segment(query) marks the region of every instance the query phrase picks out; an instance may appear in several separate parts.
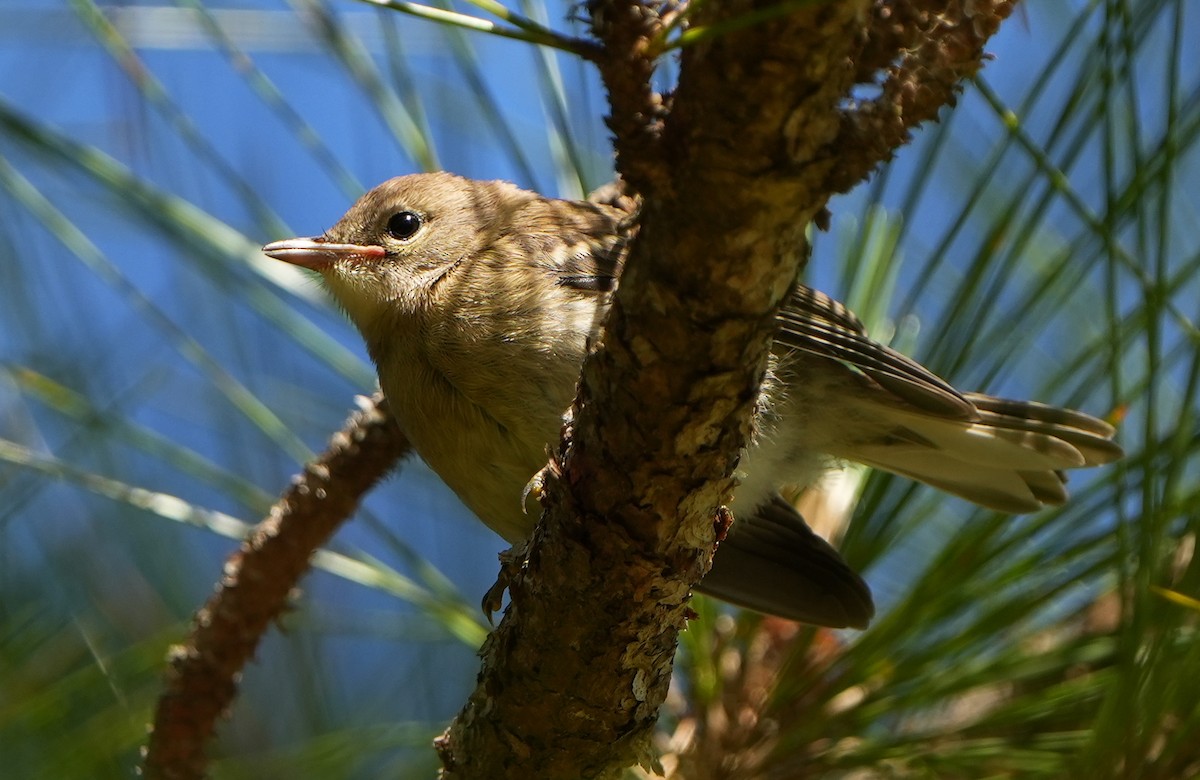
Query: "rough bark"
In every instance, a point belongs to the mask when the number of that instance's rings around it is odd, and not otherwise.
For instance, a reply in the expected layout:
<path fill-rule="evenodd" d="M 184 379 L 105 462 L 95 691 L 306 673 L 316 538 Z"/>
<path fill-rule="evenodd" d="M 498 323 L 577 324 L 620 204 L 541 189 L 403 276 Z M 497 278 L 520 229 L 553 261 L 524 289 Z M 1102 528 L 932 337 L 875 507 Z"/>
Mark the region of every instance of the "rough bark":
<path fill-rule="evenodd" d="M 660 29 L 652 7 L 623 1 L 592 4 L 593 27 L 605 48 L 599 66 L 609 86 L 620 172 L 643 199 L 640 232 L 600 339 L 584 366 L 578 398 L 560 448 L 542 477 L 545 513 L 532 539 L 507 570 L 512 601 L 503 621 L 485 645 L 478 688 L 438 744 L 446 778 L 512 777 L 569 778 L 613 776 L 630 763 L 653 764 L 649 740 L 669 682 L 677 635 L 687 624 L 689 590 L 705 573 L 728 518 L 719 510 L 733 487 L 729 475 L 746 440 L 778 308 L 806 255 L 805 226 L 823 214 L 828 197 L 858 181 L 908 137 L 908 129 L 952 99 L 960 77 L 979 67 L 983 42 L 1007 11 L 1007 5 L 949 9 L 959 16 L 935 16 L 918 7 L 848 2 L 807 4 L 792 13 L 707 39 L 683 50 L 680 85 L 668 101 L 650 91 L 645 56 Z M 708 0 L 691 24 L 713 26 L 772 8 L 757 0 Z M 880 99 L 860 106 L 849 100 L 854 84 L 881 77 Z"/>

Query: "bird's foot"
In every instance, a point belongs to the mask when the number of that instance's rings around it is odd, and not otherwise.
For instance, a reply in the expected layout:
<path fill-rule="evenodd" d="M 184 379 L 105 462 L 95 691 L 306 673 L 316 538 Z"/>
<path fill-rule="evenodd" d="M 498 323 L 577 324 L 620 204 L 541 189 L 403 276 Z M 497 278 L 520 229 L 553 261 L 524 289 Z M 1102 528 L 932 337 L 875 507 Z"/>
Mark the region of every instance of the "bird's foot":
<path fill-rule="evenodd" d="M 496 581 L 485 593 L 481 603 L 481 607 L 490 625 L 494 626 L 493 615 L 501 610 L 503 603 L 504 593 L 524 568 L 527 562 L 527 542 L 521 542 L 499 554 L 500 566 Z"/>

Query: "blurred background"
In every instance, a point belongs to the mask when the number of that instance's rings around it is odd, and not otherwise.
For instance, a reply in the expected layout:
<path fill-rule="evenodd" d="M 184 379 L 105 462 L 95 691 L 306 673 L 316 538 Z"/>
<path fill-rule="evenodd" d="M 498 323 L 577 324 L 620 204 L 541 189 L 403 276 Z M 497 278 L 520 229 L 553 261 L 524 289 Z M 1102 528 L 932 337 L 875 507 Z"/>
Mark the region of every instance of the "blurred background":
<path fill-rule="evenodd" d="M 127 777 L 135 766 L 170 644 L 181 640 L 238 541 L 376 381 L 356 334 L 306 273 L 260 256 L 263 242 L 324 231 L 364 189 L 397 174 L 441 168 L 477 178 L 504 178 L 548 194 L 577 198 L 613 176 L 603 91 L 593 70 L 571 54 L 531 44 L 543 27 L 582 36 L 573 5 L 521 0 L 507 38 L 346 0 L 5 0 L 0 6 L 0 754 L 9 778 Z M 878 337 L 916 356 L 960 387 L 1078 407 L 1120 425 L 1125 462 L 1071 478 L 1072 503 L 1034 516 L 1004 517 L 901 480 L 857 471 L 807 502 L 872 585 L 881 613 L 867 633 L 816 631 L 702 602 L 684 641 L 660 742 L 665 768 L 685 777 L 1191 777 L 1200 774 L 1200 653 L 1195 634 L 1200 592 L 1193 548 L 1200 517 L 1200 279 L 1200 62 L 1198 9 L 1181 1 L 1023 4 L 987 49 L 996 55 L 958 103 L 867 183 L 832 203 L 833 229 L 817 234 L 807 282 L 851 304 Z M 414 460 L 372 494 L 261 648 L 214 750 L 216 777 L 430 777 L 437 767 L 429 744 L 471 691 L 485 625 L 475 604 L 494 579 L 502 542 L 474 519 L 424 466 Z M 464 24 L 494 8 L 457 3 Z M 676 63 L 665 58 L 659 86 L 670 87 Z"/>

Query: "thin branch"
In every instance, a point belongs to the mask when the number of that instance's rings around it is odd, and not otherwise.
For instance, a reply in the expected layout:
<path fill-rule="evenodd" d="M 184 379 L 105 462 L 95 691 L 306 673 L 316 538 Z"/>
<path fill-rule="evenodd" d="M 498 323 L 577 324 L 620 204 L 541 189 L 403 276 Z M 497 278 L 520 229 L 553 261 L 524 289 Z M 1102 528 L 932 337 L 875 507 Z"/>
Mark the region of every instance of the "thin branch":
<path fill-rule="evenodd" d="M 589 4 L 593 33 L 600 42 L 601 52 L 596 62 L 608 94 L 610 109 L 607 124 L 613 132 L 618 171 L 633 193 L 645 193 L 668 186 L 667 173 L 661 153 L 661 137 L 664 119 L 669 114 L 669 101 L 653 89 L 651 80 L 657 64 L 655 45 L 666 34 L 660 4 L 639 2 L 635 0 L 611 0 Z"/>
<path fill-rule="evenodd" d="M 206 752 L 217 723 L 237 694 L 237 678 L 270 624 L 285 611 L 289 594 L 310 567 L 310 557 L 354 511 L 363 495 L 407 453 L 409 447 L 378 395 L 364 403 L 331 440 L 329 448 L 301 474 L 227 564 L 218 591 L 196 615 L 193 630 L 186 643 L 173 649 L 163 693 L 159 700 L 143 764 L 144 776 L 153 780 L 204 778 L 209 763 Z"/>
<path fill-rule="evenodd" d="M 976 74 L 985 60 L 984 45 L 1016 5 L 1012 0 L 956 0 L 952 2 L 876 2 L 863 56 L 856 73 L 857 82 L 875 84 L 875 76 L 882 75 L 879 97 L 852 105 L 844 112 L 842 132 L 835 146 L 844 163 L 832 172 L 830 186 L 837 192 L 847 191 L 910 140 L 913 127 L 935 118 L 942 106 L 953 106 L 964 82 Z"/>
<path fill-rule="evenodd" d="M 444 9 L 402 0 L 357 0 L 363 3 L 383 7 L 417 17 L 440 23 L 558 49 L 588 59 L 594 59 L 597 54 L 595 45 L 587 41 L 559 33 L 509 9 L 501 4 L 490 0 L 471 0 L 472 4 L 510 23 L 513 27 L 505 27 L 484 19 Z"/>

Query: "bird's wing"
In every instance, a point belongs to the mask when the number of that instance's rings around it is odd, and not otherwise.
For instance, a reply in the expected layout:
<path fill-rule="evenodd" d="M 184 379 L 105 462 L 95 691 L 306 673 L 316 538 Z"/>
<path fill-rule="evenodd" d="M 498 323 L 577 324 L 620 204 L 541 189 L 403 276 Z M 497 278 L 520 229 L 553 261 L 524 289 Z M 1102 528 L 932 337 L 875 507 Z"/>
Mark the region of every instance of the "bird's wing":
<path fill-rule="evenodd" d="M 846 627 L 865 628 L 874 614 L 874 605 L 868 585 L 848 565 L 831 545 L 811 531 L 796 509 L 776 494 L 747 517 L 738 517 L 727 538 L 720 543 L 710 571 L 697 587 L 700 591 L 747 608 L 811 624 L 839 628 Z"/>
<path fill-rule="evenodd" d="M 992 508 L 1009 512 L 1029 512 L 1047 504 L 1061 504 L 1066 498 L 1064 470 L 1107 463 L 1119 458 L 1123 451 L 1111 440 L 1116 431 L 1106 423 L 1083 413 L 1032 402 L 1014 401 L 977 393 L 961 393 L 916 362 L 870 339 L 859 321 L 843 305 L 812 289 L 799 287 L 781 313 L 776 352 L 785 358 L 789 350 L 834 360 L 863 379 L 864 392 L 855 397 L 856 418 L 870 420 L 875 432 L 839 437 L 821 443 L 828 454 L 910 477 Z"/>
<path fill-rule="evenodd" d="M 842 304 L 820 292 L 804 286 L 798 286 L 778 316 L 779 328 L 775 341 L 777 354 L 786 355 L 788 350 L 804 352 L 836 360 L 871 380 L 877 385 L 922 411 L 958 419 L 974 419 L 978 413 L 971 401 L 946 382 L 915 361 L 869 338 L 862 323 Z"/>
<path fill-rule="evenodd" d="M 595 237 L 585 236 L 574 241 L 561 244 L 552 259 L 554 272 L 560 286 L 587 293 L 609 293 L 615 290 L 617 278 L 627 250 L 627 243 L 623 240 L 613 240 L 612 236 Z"/>
<path fill-rule="evenodd" d="M 586 294 L 607 294 L 614 290 L 629 247 L 629 240 L 635 227 L 630 216 L 615 208 L 601 204 L 543 199 L 533 206 L 547 212 L 541 220 L 531 219 L 526 221 L 551 225 L 554 229 L 543 232 L 526 230 L 512 239 L 523 242 L 524 256 L 553 276 L 559 286 Z"/>

